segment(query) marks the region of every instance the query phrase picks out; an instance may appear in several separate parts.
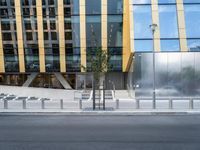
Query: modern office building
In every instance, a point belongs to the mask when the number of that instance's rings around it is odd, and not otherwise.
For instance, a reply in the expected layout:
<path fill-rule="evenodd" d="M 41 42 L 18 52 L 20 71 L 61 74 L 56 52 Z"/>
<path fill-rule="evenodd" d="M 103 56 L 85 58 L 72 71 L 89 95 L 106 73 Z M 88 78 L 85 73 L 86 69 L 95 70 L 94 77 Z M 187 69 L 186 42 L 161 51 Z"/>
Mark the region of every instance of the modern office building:
<path fill-rule="evenodd" d="M 111 55 L 110 60 L 111 67 L 106 76 L 107 81 L 111 80 L 115 83 L 117 88 L 121 89 L 126 88 L 128 83 L 130 89 L 135 86 L 139 86 L 134 79 L 134 84 L 129 72 L 133 71 L 137 79 L 141 78 L 141 72 L 145 70 L 152 70 L 150 63 L 146 62 L 145 69 L 141 67 L 141 56 L 151 54 L 155 49 L 156 55 L 172 55 L 174 60 L 177 55 L 194 55 L 194 58 L 188 59 L 196 64 L 199 58 L 200 42 L 200 30 L 199 26 L 200 20 L 200 0 L 0 0 L 0 84 L 34 86 L 76 88 L 91 87 L 91 76 L 80 66 L 87 66 L 89 63 L 87 59 L 87 55 L 93 48 L 100 47 Z M 149 27 L 153 23 L 158 25 L 154 35 Z M 149 58 L 143 60 L 152 60 L 150 55 Z M 168 56 L 162 58 L 168 60 Z"/>

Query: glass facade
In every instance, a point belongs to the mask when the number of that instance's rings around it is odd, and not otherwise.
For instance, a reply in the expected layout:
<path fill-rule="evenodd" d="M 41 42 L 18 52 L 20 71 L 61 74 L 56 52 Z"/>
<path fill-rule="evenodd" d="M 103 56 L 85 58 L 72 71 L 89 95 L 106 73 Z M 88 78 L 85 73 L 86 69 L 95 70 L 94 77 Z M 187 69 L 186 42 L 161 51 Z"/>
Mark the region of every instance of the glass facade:
<path fill-rule="evenodd" d="M 107 5 L 106 10 L 102 9 L 103 0 L 85 0 L 85 5 L 81 6 L 80 0 L 63 0 L 63 8 L 64 16 L 60 16 L 64 18 L 64 27 L 63 29 L 64 35 L 63 39 L 60 39 L 59 28 L 60 23 L 58 19 L 60 14 L 58 8 L 58 0 L 42 0 L 42 10 L 43 28 L 44 38 L 41 45 L 39 42 L 38 32 L 40 28 L 38 25 L 38 18 L 37 9 L 36 0 L 20 0 L 18 5 L 15 0 L 0 0 L 0 18 L 2 41 L 2 51 L 4 55 L 5 71 L 8 72 L 19 72 L 23 66 L 23 61 L 18 58 L 21 54 L 20 43 L 22 40 L 24 49 L 25 72 L 39 72 L 42 67 L 40 59 L 41 52 L 40 51 L 44 42 L 45 60 L 45 66 L 46 72 L 60 72 L 60 63 L 62 58 L 60 58 L 60 47 L 65 45 L 65 56 L 66 72 L 81 72 L 81 62 L 82 49 L 86 49 L 86 55 L 97 47 L 101 48 L 105 43 L 110 57 L 111 71 L 120 71 L 124 70 L 123 59 L 130 59 L 124 57 L 126 54 L 126 45 L 123 45 L 123 40 L 129 38 L 123 37 L 125 29 L 126 19 L 124 16 L 128 11 L 128 9 L 123 9 L 125 0 L 107 0 Z M 152 52 L 153 48 L 153 40 L 152 33 L 149 27 L 153 23 L 153 20 L 157 21 L 159 34 L 155 43 L 161 47 L 157 51 L 163 52 L 180 52 L 184 46 L 184 41 L 186 38 L 188 51 L 196 52 L 200 51 L 200 27 L 199 29 L 200 4 L 200 0 L 183 0 L 183 4 L 179 3 L 175 0 L 157 0 L 153 2 L 152 0 L 130 0 L 133 4 L 129 6 L 133 11 L 129 12 L 132 16 L 133 24 L 130 31 L 133 36 L 133 52 Z M 17 32 L 17 25 L 22 27 L 22 39 L 17 39 L 17 35 L 20 37 Z M 16 17 L 15 8 L 20 7 L 21 13 L 21 17 Z M 104 37 L 104 31 L 101 30 L 105 27 L 107 27 L 106 38 Z M 101 22 L 104 14 L 107 22 Z M 21 18 L 22 24 L 17 22 L 16 18 Z M 184 11 L 176 9 L 183 7 L 184 7 Z M 186 37 L 184 37 L 184 32 L 180 31 L 186 30 Z M 88 67 L 91 64 L 86 59 Z M 61 40 L 65 42 L 59 45 L 60 41 Z M 19 61 L 21 66 L 19 71 Z M 153 8 L 157 8 L 153 11 L 152 13 Z M 82 25 L 82 22 L 87 23 Z M 86 43 L 81 42 L 85 40 Z"/>
<path fill-rule="evenodd" d="M 8 72 L 18 72 L 19 70 L 18 51 L 17 39 L 16 24 L 16 18 L 14 2 L 15 2 L 14 0 L 10 0 L 8 1 L 1 1 L 0 4 L 0 18 L 2 34 L 2 40 L 4 57 L 5 67 L 5 71 Z"/>
<path fill-rule="evenodd" d="M 107 33 L 108 33 L 107 38 L 108 48 L 108 52 L 110 56 L 110 71 L 122 71 L 122 49 L 123 45 L 122 44 L 123 40 L 122 36 L 123 24 L 123 1 L 121 0 L 110 0 L 109 2 L 108 0 L 108 5 L 107 10 L 108 14 Z"/>
<path fill-rule="evenodd" d="M 79 11 L 80 13 L 79 6 L 79 0 L 65 0 L 64 3 L 64 14 L 65 14 L 64 18 L 65 22 L 65 45 L 66 63 L 66 68 L 67 72 L 80 72 L 80 20 Z"/>
<path fill-rule="evenodd" d="M 45 64 L 46 72 L 59 72 L 60 70 L 59 51 L 58 25 L 58 13 L 57 0 L 43 0 L 42 11 L 43 9 L 43 21 L 44 39 L 45 58 Z"/>
<path fill-rule="evenodd" d="M 200 1 L 195 0 L 187 1 L 189 0 L 184 0 L 184 6 L 185 20 L 186 30 L 187 42 L 188 50 L 191 51 L 200 51 L 200 41 L 199 43 L 200 37 L 200 30 L 199 26 L 200 20 L 199 21 L 200 9 Z"/>
<path fill-rule="evenodd" d="M 27 1 L 28 0 L 22 0 L 21 2 L 21 6 L 22 18 L 23 28 L 22 26 L 24 32 L 23 33 L 24 41 L 24 45 L 25 63 L 25 71 L 28 72 L 38 72 L 39 70 L 39 56 L 38 39 L 38 35 L 37 28 L 38 30 L 37 22 L 36 3 L 36 1 L 35 0 L 31 0 Z"/>
<path fill-rule="evenodd" d="M 136 4 L 138 5 L 133 5 L 133 9 L 134 23 L 134 33 L 135 51 L 152 51 L 153 47 L 152 35 L 151 31 L 149 27 L 150 24 L 152 24 L 152 20 L 151 5 L 141 5 L 137 3 Z M 147 0 L 146 2 L 148 2 Z"/>
<path fill-rule="evenodd" d="M 164 3 L 166 4 L 161 3 L 160 5 L 159 3 L 159 19 L 160 35 L 161 51 L 178 51 L 180 50 L 179 41 L 178 25 L 177 16 L 176 5 L 172 3 L 171 5 L 168 5 L 168 3 Z M 170 1 L 168 2 L 172 2 L 174 1 Z"/>
<path fill-rule="evenodd" d="M 101 46 L 101 0 L 97 1 L 91 0 L 86 0 L 86 48 L 87 54 L 89 55 L 93 54 L 92 51 L 96 49 L 94 48 L 100 48 Z M 91 64 L 88 59 L 87 60 L 87 68 L 89 72 Z M 87 58 L 89 58 L 88 56 Z"/>

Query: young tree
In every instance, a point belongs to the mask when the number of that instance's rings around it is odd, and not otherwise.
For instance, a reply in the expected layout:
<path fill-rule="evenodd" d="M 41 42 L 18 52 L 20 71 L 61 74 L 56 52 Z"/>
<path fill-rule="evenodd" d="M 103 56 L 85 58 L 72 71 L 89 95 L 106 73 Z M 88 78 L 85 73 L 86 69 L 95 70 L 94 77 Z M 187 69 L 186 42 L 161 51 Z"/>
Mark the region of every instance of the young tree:
<path fill-rule="evenodd" d="M 104 77 L 106 72 L 110 69 L 110 67 L 109 63 L 110 57 L 107 51 L 108 50 L 103 49 L 100 47 L 94 47 L 91 49 L 87 50 L 87 59 L 88 65 L 86 66 L 82 66 L 83 69 L 88 72 L 92 72 L 93 76 L 93 109 L 97 108 L 96 107 L 95 97 L 96 87 L 98 91 L 99 89 L 99 94 L 100 92 L 100 87 L 103 86 L 103 80 L 102 82 L 101 77 Z"/>

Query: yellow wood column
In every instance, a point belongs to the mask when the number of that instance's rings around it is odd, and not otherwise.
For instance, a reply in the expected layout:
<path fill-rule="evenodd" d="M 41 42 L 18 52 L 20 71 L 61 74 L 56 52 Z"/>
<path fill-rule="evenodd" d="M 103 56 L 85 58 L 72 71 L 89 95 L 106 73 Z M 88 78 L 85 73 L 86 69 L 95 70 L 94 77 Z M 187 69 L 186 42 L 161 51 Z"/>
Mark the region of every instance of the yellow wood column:
<path fill-rule="evenodd" d="M 159 23 L 159 19 L 158 4 L 158 0 L 151 0 L 152 4 L 152 23 L 157 24 L 158 26 L 157 30 L 155 31 L 154 38 L 154 45 L 155 51 L 160 51 L 160 38 Z"/>
<path fill-rule="evenodd" d="M 59 48 L 60 52 L 59 50 L 60 54 L 60 72 L 66 72 L 66 64 L 65 49 L 65 36 L 64 21 L 64 5 L 63 0 L 58 0 L 58 16 L 59 32 Z"/>
<path fill-rule="evenodd" d="M 130 27 L 130 49 L 131 53 L 132 53 L 136 52 L 134 50 L 134 16 L 133 9 L 133 5 L 131 0 L 129 0 L 129 11 L 130 15 L 129 13 Z"/>
<path fill-rule="evenodd" d="M 1 24 L 1 20 L 0 22 L 0 73 L 5 73 L 5 68 L 4 61 L 4 57 L 3 46 L 2 37 Z"/>
<path fill-rule="evenodd" d="M 79 4 L 80 6 L 80 37 L 81 53 L 81 65 L 85 67 L 86 67 L 87 62 L 86 61 L 86 14 L 85 16 L 86 12 L 85 14 L 86 9 L 85 4 L 85 0 L 80 0 Z M 81 66 L 81 72 L 85 72 L 85 71 Z"/>
<path fill-rule="evenodd" d="M 102 50 L 107 52 L 107 46 L 108 48 L 107 39 L 107 0 L 101 0 L 101 36 L 102 40 L 101 38 L 102 42 Z"/>
<path fill-rule="evenodd" d="M 178 22 L 179 33 L 180 43 L 180 47 L 181 51 L 188 51 L 187 44 L 186 35 L 185 24 L 184 9 L 183 4 L 183 0 L 176 0 L 177 4 L 177 8 Z"/>
<path fill-rule="evenodd" d="M 18 49 L 19 65 L 19 70 L 21 73 L 25 72 L 25 67 L 24 52 L 24 48 L 23 35 L 22 22 L 22 18 L 21 7 L 20 0 L 15 0 L 15 8 L 16 20 L 17 36 Z"/>
<path fill-rule="evenodd" d="M 122 58 L 122 68 L 123 72 L 127 72 L 128 63 L 130 58 L 131 52 L 131 41 L 130 24 L 130 7 L 129 2 L 128 0 L 124 0 L 123 3 L 123 50 L 122 55 L 123 53 Z"/>
<path fill-rule="evenodd" d="M 37 12 L 37 16 L 38 32 L 38 40 L 39 54 L 40 70 L 40 72 L 45 72 L 45 56 L 44 43 L 44 39 L 43 26 L 43 22 L 42 7 L 42 0 L 37 0 L 36 2 Z"/>
<path fill-rule="evenodd" d="M 102 41 L 102 49 L 106 51 L 107 51 L 107 0 L 102 0 L 101 3 L 101 12 L 102 16 L 101 14 L 101 20 L 102 24 L 101 27 Z"/>

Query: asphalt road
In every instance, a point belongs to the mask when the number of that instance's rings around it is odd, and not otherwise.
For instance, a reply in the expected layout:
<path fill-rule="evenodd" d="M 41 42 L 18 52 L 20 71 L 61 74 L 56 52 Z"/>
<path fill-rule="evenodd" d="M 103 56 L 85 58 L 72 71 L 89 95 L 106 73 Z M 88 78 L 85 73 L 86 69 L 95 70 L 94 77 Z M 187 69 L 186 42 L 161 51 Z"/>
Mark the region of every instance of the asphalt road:
<path fill-rule="evenodd" d="M 200 116 L 194 115 L 196 116 L 120 116 L 48 116 L 0 116 L 0 150 L 200 150 Z"/>

